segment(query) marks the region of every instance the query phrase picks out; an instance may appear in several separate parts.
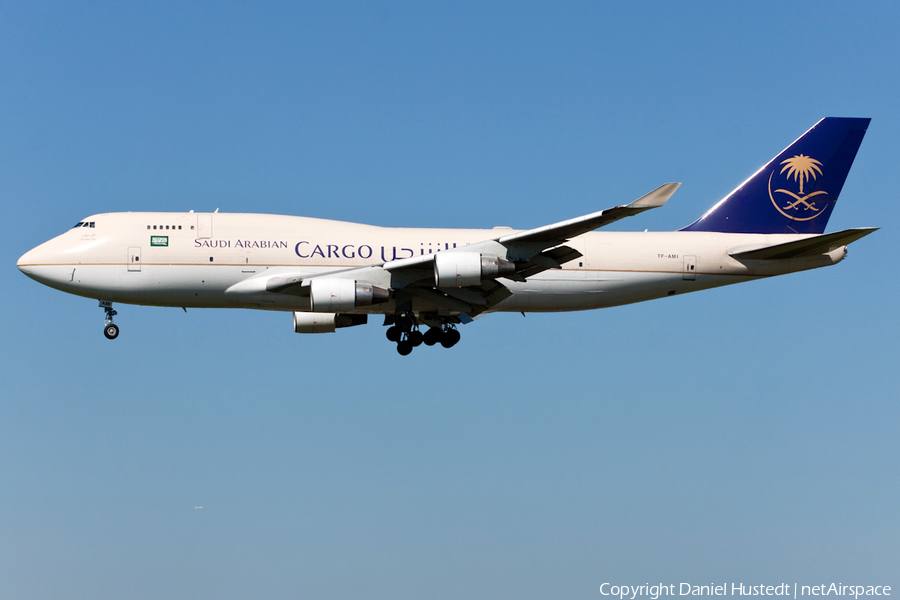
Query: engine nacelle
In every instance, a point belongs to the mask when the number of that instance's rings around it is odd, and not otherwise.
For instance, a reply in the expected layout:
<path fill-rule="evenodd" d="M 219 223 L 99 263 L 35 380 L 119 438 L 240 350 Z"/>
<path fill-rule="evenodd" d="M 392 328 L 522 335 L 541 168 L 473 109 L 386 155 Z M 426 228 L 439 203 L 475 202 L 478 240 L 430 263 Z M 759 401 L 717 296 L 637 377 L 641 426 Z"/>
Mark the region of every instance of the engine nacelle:
<path fill-rule="evenodd" d="M 313 312 L 329 312 L 348 311 L 361 306 L 367 306 L 387 301 L 389 297 L 388 291 L 371 285 L 358 283 L 354 280 L 328 277 L 329 278 L 317 278 L 310 280 L 310 307 Z"/>
<path fill-rule="evenodd" d="M 367 324 L 367 315 L 325 313 L 293 312 L 295 333 L 324 333 L 333 332 L 338 328 Z"/>
<path fill-rule="evenodd" d="M 434 259 L 435 285 L 439 287 L 464 287 L 477 285 L 484 281 L 511 274 L 515 272 L 515 264 L 505 259 L 491 257 L 486 257 L 474 252 L 444 252 L 436 254 Z"/>

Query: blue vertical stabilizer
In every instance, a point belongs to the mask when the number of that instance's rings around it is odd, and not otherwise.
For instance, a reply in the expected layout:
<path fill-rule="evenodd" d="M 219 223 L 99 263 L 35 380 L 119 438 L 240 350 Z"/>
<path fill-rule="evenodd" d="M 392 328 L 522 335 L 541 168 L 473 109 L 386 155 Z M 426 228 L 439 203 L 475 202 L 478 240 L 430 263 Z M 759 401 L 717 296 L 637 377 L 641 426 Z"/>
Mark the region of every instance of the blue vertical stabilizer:
<path fill-rule="evenodd" d="M 868 118 L 830 118 L 824 118 L 696 221 L 681 230 L 736 233 L 784 233 L 817 234 L 823 233 L 870 121 Z"/>

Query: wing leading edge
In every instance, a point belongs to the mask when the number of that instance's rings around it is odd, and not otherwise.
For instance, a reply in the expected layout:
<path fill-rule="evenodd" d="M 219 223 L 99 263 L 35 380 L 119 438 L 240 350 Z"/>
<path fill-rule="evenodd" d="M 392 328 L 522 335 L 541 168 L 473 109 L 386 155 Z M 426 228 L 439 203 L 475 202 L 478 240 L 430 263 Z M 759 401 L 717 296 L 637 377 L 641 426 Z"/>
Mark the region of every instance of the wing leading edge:
<path fill-rule="evenodd" d="M 289 275 L 271 278 L 266 283 L 266 291 L 304 295 L 308 294 L 311 281 L 318 278 L 336 277 L 391 289 L 394 293 L 397 304 L 401 305 L 417 297 L 452 311 L 475 316 L 512 294 L 498 279 L 485 280 L 477 285 L 459 287 L 437 286 L 435 280 L 435 253 L 394 261 L 318 274 L 313 276 Z M 497 259 L 514 266 L 501 276 L 511 280 L 522 281 L 548 269 L 559 269 L 562 264 L 581 257 L 581 253 L 563 244 L 570 239 L 619 220 L 664 205 L 681 184 L 667 183 L 627 205 L 618 206 L 575 218 L 529 230 L 496 237 L 440 253 L 478 253 L 489 259 Z"/>

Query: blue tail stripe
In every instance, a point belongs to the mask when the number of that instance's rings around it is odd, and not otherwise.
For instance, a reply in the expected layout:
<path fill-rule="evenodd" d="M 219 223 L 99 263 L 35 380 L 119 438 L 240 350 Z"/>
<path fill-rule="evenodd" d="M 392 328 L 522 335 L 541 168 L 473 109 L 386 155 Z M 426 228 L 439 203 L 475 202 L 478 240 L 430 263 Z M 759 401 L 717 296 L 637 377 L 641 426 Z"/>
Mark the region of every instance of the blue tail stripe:
<path fill-rule="evenodd" d="M 842 118 L 828 117 L 820 121 L 696 221 L 682 230 L 737 233 L 789 233 L 818 234 L 823 233 L 871 119 L 865 118 Z"/>

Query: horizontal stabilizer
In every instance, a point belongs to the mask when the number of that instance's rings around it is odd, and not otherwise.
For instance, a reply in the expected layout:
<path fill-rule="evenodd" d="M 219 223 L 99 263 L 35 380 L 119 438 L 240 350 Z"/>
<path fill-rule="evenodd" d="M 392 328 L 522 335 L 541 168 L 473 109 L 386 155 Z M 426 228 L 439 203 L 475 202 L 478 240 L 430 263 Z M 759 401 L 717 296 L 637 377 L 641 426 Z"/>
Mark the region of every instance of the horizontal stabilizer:
<path fill-rule="evenodd" d="M 752 250 L 730 253 L 732 257 L 741 260 L 772 260 L 785 259 L 818 254 L 824 254 L 851 243 L 877 230 L 879 228 L 854 228 L 833 233 L 820 235 L 796 241 L 774 245 Z"/>

